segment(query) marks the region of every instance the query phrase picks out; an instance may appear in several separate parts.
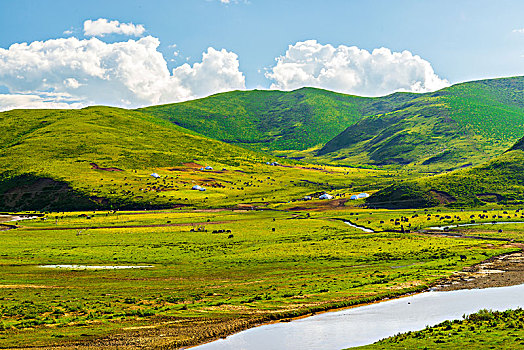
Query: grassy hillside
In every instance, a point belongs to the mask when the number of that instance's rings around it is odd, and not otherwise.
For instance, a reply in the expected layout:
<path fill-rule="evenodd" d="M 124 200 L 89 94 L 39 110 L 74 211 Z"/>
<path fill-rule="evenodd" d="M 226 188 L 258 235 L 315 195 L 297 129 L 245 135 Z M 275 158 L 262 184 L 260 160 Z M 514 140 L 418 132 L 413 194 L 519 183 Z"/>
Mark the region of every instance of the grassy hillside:
<path fill-rule="evenodd" d="M 176 166 L 189 162 L 212 160 L 214 165 L 222 167 L 250 164 L 264 160 L 261 155 L 227 144 L 190 133 L 170 123 L 160 121 L 141 113 L 106 107 L 91 107 L 80 110 L 16 110 L 0 113 L 0 123 L 3 131 L 0 135 L 0 193 L 2 197 L 2 209 L 28 209 L 34 207 L 41 207 L 40 202 L 51 203 L 49 208 L 65 208 L 108 206 L 111 202 L 118 206 L 136 203 L 148 205 L 157 194 L 148 193 L 127 193 L 134 183 L 143 188 L 148 187 L 149 174 L 158 168 Z"/>
<path fill-rule="evenodd" d="M 438 171 L 479 164 L 509 148 L 521 135 L 524 124 L 524 77 L 516 77 L 463 83 L 452 86 L 433 93 L 423 94 L 395 110 L 382 114 L 369 116 L 350 126 L 320 149 L 317 154 L 327 160 L 335 159 L 348 163 L 362 163 L 379 165 L 396 164 L 409 164 L 423 170 Z"/>
<path fill-rule="evenodd" d="M 487 203 L 498 202 L 523 203 L 524 193 L 524 160 L 523 139 L 521 139 L 511 150 L 484 164 L 474 167 L 455 171 L 448 173 L 416 180 L 401 182 L 388 187 L 376 193 L 367 200 L 368 204 L 375 207 L 400 208 L 421 207 L 429 207 L 443 204 L 450 206 L 473 206 Z"/>
<path fill-rule="evenodd" d="M 176 124 L 216 139 L 231 143 L 241 144 L 252 148 L 266 150 L 304 150 L 327 142 L 347 127 L 366 115 L 371 115 L 395 109 L 415 98 L 416 94 L 399 93 L 380 98 L 366 98 L 342 94 L 314 88 L 303 88 L 292 92 L 272 91 L 236 91 L 218 94 L 206 98 L 180 103 L 149 107 L 141 109 L 139 111 L 166 119 Z"/>
<path fill-rule="evenodd" d="M 80 110 L 17 110 L 0 113 L 0 128 L 5 131 L 0 134 L 0 211 L 27 210 L 70 210 L 104 208 L 140 208 L 205 207 L 263 206 L 294 201 L 306 195 L 317 195 L 326 191 L 343 194 L 349 187 L 356 191 L 374 191 L 393 181 L 387 172 L 368 171 L 340 168 L 300 166 L 287 162 L 277 167 L 265 164 L 276 159 L 266 155 L 207 138 L 158 118 L 134 111 L 107 107 L 91 107 Z M 206 191 L 191 190 L 196 185 L 204 187 Z M 159 178 L 151 177 L 152 172 L 159 174 Z M 209 170 L 201 169 L 207 166 L 214 168 Z"/>
<path fill-rule="evenodd" d="M 303 88 L 292 92 L 272 91 L 237 91 L 224 93 L 193 101 L 143 108 L 138 111 L 159 117 L 212 138 L 290 157 L 304 157 L 308 160 L 350 165 L 372 165 L 409 164 L 419 170 L 438 172 L 463 166 L 477 165 L 503 151 L 516 141 L 524 124 L 524 77 L 515 77 L 469 82 L 455 85 L 436 92 L 423 94 L 399 93 L 377 98 L 366 98 L 336 93 L 314 88 Z"/>

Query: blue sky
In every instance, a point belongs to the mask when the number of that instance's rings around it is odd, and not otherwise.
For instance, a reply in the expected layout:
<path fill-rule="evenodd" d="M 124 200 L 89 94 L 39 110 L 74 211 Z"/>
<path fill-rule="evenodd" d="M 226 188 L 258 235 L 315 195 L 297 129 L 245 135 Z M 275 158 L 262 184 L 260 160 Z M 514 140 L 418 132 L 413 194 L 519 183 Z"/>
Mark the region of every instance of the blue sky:
<path fill-rule="evenodd" d="M 137 36 L 110 34 L 97 38 L 106 43 L 122 42 L 148 36 L 156 38 L 160 43 L 156 49 L 161 52 L 170 71 L 185 63 L 193 65 L 202 61 L 202 55 L 210 47 L 236 54 L 240 72 L 244 78 L 243 88 L 274 88 L 291 89 L 303 84 L 368 95 L 376 95 L 398 90 L 416 90 L 402 82 L 369 82 L 363 88 L 356 85 L 351 89 L 344 89 L 346 81 L 334 82 L 316 75 L 321 68 L 331 67 L 332 59 L 343 51 L 336 49 L 355 46 L 369 52 L 382 47 L 388 48 L 392 53 L 407 51 L 429 63 L 435 74 L 442 82 L 453 83 L 477 79 L 524 74 L 524 29 L 524 5 L 524 1 L 391 1 L 372 1 L 326 0 L 322 1 L 258 0 L 221 2 L 217 0 L 155 1 L 60 1 L 0 0 L 0 48 L 8 50 L 11 44 L 72 37 L 87 41 L 91 36 L 84 36 L 84 22 L 101 18 L 144 26 L 145 32 Z M 326 44 L 334 48 L 321 67 L 309 67 L 311 76 L 299 79 L 290 77 L 292 66 L 302 61 L 282 60 L 279 72 L 273 71 L 277 57 L 285 56 L 289 45 L 316 39 L 316 44 L 309 42 L 307 48 L 317 52 Z M 18 87 L 0 72 L 0 93 L 31 93 L 31 84 Z M 234 88 L 239 86 L 238 74 L 223 80 L 217 80 L 215 85 Z M 214 92 L 213 87 L 198 93 L 189 88 L 190 92 L 175 99 L 182 99 L 186 96 L 196 97 Z M 429 83 L 422 81 L 421 91 L 435 89 L 445 83 Z M 363 76 L 367 78 L 367 72 L 351 73 L 359 79 Z M 333 70 L 335 75 L 345 75 L 341 67 Z M 376 68 L 374 75 L 381 74 L 386 68 Z M 410 79 L 425 79 L 411 72 Z M 41 94 L 42 87 L 35 86 L 35 93 Z M 188 72 L 183 79 L 190 79 L 194 72 Z M 355 56 L 348 55 L 347 62 L 355 60 Z M 137 104 L 157 101 L 145 99 Z M 73 74 L 75 80 L 85 79 Z M 60 72 L 48 71 L 52 76 Z"/>

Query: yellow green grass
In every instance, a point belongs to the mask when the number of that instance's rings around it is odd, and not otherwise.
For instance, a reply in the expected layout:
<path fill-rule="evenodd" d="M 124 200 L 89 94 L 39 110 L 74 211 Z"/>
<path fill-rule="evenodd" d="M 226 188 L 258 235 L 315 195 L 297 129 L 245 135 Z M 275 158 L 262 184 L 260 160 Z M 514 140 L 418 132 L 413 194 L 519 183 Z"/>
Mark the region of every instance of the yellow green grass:
<path fill-rule="evenodd" d="M 20 228 L 1 232 L 3 242 L 0 250 L 1 346 L 18 346 L 87 343 L 101 337 L 117 337 L 124 344 L 127 339 L 141 338 L 142 344 L 169 344 L 176 346 L 195 343 L 261 322 L 374 300 L 421 289 L 435 281 L 469 265 L 495 255 L 515 249 L 502 243 L 422 235 L 416 233 L 382 232 L 371 234 L 350 227 L 335 218 L 373 217 L 371 226 L 389 217 L 408 214 L 388 211 L 366 212 L 360 208 L 334 210 L 282 211 L 231 210 L 221 211 L 186 210 L 182 209 L 152 212 L 95 212 L 51 213 L 42 218 L 20 222 Z M 83 270 L 49 269 L 38 266 L 48 264 L 113 265 L 153 265 L 153 268 L 121 270 Z M 96 228 L 110 226 L 173 225 L 183 226 Z M 459 258 L 466 254 L 467 262 Z"/>

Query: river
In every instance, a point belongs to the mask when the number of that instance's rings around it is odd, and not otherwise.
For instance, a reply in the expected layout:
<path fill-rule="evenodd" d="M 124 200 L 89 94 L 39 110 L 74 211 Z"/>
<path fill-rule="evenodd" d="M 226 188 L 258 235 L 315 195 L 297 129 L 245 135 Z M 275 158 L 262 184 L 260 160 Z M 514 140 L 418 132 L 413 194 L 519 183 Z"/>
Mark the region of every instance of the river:
<path fill-rule="evenodd" d="M 315 349 L 336 350 L 369 344 L 398 333 L 424 329 L 427 325 L 431 326 L 447 320 L 459 319 L 465 314 L 470 314 L 482 309 L 502 310 L 513 309 L 524 306 L 524 284 L 515 286 L 480 289 L 461 290 L 445 292 L 430 291 L 410 296 L 338 311 L 328 312 L 284 323 L 268 324 L 246 330 L 222 339 L 192 348 L 200 350 L 244 349 L 255 350 L 277 349 L 288 350 L 311 350 Z"/>
<path fill-rule="evenodd" d="M 497 222 L 493 221 L 493 222 L 470 223 L 439 226 L 437 226 L 428 227 L 425 229 L 444 231 L 451 228 L 466 227 L 474 226 L 491 225 L 513 224 L 523 224 L 524 222 L 522 221 L 511 221 Z"/>

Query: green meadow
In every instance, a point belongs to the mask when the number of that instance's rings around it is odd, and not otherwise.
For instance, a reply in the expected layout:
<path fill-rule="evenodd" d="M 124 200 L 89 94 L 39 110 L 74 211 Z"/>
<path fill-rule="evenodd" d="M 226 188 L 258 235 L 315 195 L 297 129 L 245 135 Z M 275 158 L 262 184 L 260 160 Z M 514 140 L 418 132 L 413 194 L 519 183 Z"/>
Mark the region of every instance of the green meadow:
<path fill-rule="evenodd" d="M 2 347 L 92 344 L 102 341 L 124 347 L 157 345 L 178 346 L 194 344 L 260 323 L 373 301 L 422 289 L 464 267 L 516 248 L 501 242 L 453 238 L 398 231 L 398 222 L 418 228 L 442 223 L 441 215 L 480 215 L 483 211 L 459 212 L 432 211 L 430 217 L 425 210 L 404 211 L 370 210 L 350 207 L 320 210 L 314 207 L 306 210 L 197 210 L 177 209 L 153 211 L 115 211 L 56 212 L 31 220 L 19 222 L 19 228 L 2 232 L 0 288 L 2 301 L 0 343 Z M 77 269 L 40 267 L 49 264 L 99 266 L 152 266 L 139 269 Z M 375 229 L 377 233 L 367 233 L 347 225 L 340 218 Z"/>

